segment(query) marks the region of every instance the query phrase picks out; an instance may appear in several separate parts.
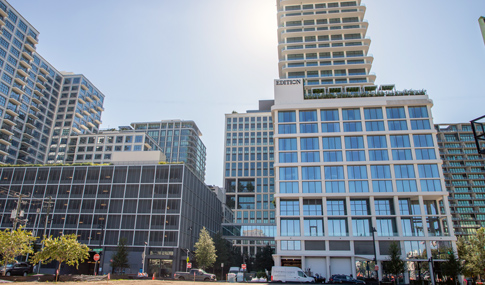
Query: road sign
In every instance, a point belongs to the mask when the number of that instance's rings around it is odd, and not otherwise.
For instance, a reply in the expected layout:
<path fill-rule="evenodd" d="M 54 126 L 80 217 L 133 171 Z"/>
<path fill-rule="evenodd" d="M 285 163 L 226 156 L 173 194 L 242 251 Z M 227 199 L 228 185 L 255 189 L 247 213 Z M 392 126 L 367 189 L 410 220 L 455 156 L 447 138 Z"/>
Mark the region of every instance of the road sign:
<path fill-rule="evenodd" d="M 191 261 L 190 260 L 188 256 L 186 260 L 187 263 Z"/>
<path fill-rule="evenodd" d="M 98 253 L 99 253 L 103 251 L 103 249 L 101 248 L 96 248 L 91 250 L 95 252 Z"/>
<path fill-rule="evenodd" d="M 187 263 L 187 268 L 189 268 L 189 270 L 192 266 L 192 264 L 191 263 Z"/>
<path fill-rule="evenodd" d="M 241 267 L 243 270 L 246 270 L 246 264 L 242 264 Z"/>
<path fill-rule="evenodd" d="M 375 265 L 375 267 L 374 271 L 378 271 L 379 270 L 379 266 L 377 265 Z"/>
<path fill-rule="evenodd" d="M 93 261 L 98 261 L 100 259 L 100 255 L 99 254 L 95 254 L 93 258 L 95 260 Z"/>

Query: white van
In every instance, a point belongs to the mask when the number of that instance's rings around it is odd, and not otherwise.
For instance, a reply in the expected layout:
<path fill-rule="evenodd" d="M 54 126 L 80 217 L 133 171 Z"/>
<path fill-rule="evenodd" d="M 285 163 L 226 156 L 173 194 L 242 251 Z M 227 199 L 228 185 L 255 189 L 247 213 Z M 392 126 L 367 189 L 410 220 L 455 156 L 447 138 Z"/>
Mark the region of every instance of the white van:
<path fill-rule="evenodd" d="M 313 277 L 308 277 L 300 268 L 296 267 L 274 266 L 272 267 L 271 276 L 271 281 L 274 282 L 293 282 L 310 283 L 314 283 L 315 281 Z"/>

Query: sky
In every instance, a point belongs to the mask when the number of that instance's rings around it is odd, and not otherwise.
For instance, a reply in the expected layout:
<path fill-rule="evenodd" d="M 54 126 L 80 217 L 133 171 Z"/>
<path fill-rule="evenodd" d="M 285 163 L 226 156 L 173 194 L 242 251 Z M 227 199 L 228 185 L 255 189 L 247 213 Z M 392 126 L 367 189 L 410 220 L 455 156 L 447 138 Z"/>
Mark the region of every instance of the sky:
<path fill-rule="evenodd" d="M 90 0 L 76 1 L 54 0 L 9 0 L 13 7 L 40 32 L 37 52 L 60 71 L 69 71 L 83 74 L 105 94 L 105 102 L 101 128 L 113 128 L 135 122 L 157 121 L 171 119 L 194 120 L 202 132 L 202 140 L 207 148 L 206 184 L 222 185 L 224 140 L 224 114 L 257 109 L 259 100 L 273 98 L 273 80 L 278 78 L 276 0 L 140 0 L 136 1 L 118 0 Z M 372 71 L 377 75 L 376 84 L 395 84 L 397 89 L 426 89 L 434 104 L 433 111 L 434 123 L 451 123 L 466 122 L 485 114 L 484 106 L 485 92 L 485 45 L 479 29 L 478 18 L 485 14 L 485 0 L 447 0 L 433 1 L 411 0 L 363 0 L 367 10 L 365 18 L 369 23 L 368 36 L 372 40 L 369 53 L 374 55 Z"/>

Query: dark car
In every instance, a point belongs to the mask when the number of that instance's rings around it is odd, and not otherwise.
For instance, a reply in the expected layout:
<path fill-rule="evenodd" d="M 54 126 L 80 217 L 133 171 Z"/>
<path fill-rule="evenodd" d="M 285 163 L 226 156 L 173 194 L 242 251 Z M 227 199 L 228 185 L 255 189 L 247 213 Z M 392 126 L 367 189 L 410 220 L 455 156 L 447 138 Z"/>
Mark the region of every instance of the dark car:
<path fill-rule="evenodd" d="M 33 268 L 30 264 L 25 262 L 20 262 L 22 263 L 9 264 L 7 265 L 6 272 L 6 276 L 17 275 L 19 275 L 28 276 L 26 275 L 33 272 Z M 1 267 L 0 270 L 3 271 L 3 267 Z"/>
<path fill-rule="evenodd" d="M 341 274 L 336 274 L 338 275 L 332 275 L 329 280 L 329 283 L 344 284 L 365 284 L 365 282 L 361 280 L 356 279 L 350 276 Z"/>

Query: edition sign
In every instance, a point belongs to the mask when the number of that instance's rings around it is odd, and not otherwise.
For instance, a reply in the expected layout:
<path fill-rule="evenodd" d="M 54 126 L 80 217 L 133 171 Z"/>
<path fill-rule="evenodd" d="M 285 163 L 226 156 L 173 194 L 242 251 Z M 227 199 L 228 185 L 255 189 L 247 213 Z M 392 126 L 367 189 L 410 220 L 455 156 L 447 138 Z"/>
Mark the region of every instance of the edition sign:
<path fill-rule="evenodd" d="M 274 80 L 276 81 L 276 85 L 301 85 L 302 83 L 302 79 L 295 79 L 293 80 Z"/>

